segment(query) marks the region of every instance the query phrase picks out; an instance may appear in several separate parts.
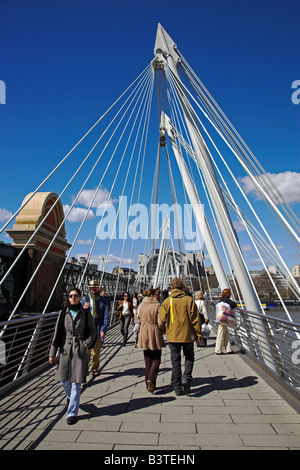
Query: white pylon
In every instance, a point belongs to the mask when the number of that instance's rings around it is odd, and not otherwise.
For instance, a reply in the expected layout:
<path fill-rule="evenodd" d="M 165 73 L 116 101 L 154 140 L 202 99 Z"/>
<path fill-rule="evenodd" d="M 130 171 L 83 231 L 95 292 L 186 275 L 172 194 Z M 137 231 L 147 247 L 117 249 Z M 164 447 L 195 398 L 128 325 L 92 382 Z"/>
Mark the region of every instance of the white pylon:
<path fill-rule="evenodd" d="M 177 67 L 179 56 L 176 45 L 159 23 L 156 39 L 155 48 L 156 57 L 153 62 L 153 68 L 165 68 L 168 66 L 177 79 L 176 81 L 178 96 L 195 155 L 198 161 L 218 222 L 233 268 L 238 280 L 241 293 L 247 309 L 254 312 L 258 312 L 262 313 L 260 302 L 245 264 L 231 220 L 222 193 L 212 162 L 208 149 L 204 140 L 193 109 L 190 104 L 181 80 Z M 267 366 L 276 373 L 277 369 L 273 358 L 271 349 L 267 336 L 263 340 L 265 349 L 264 360 Z M 264 325 L 260 319 L 255 319 L 253 323 L 256 329 L 264 331 Z M 184 171 L 187 180 L 188 174 Z M 222 272 L 220 269 L 218 275 Z"/>
<path fill-rule="evenodd" d="M 160 67 L 168 66 L 173 73 L 177 78 L 178 92 L 178 96 L 182 109 L 195 154 L 198 160 L 201 171 L 217 217 L 218 222 L 235 274 L 238 279 L 241 292 L 247 309 L 256 312 L 261 312 L 261 308 L 259 300 L 248 272 L 246 268 L 232 223 L 222 193 L 207 147 L 200 130 L 195 114 L 191 105 L 190 105 L 177 68 L 180 57 L 177 51 L 177 46 L 160 24 L 158 26 L 155 47 L 155 58 L 152 64 L 159 63 Z M 222 287 L 223 281 L 219 281 Z"/>
<path fill-rule="evenodd" d="M 162 111 L 160 129 L 160 133 L 165 132 L 169 137 L 182 179 L 192 207 L 195 218 L 210 258 L 216 274 L 221 290 L 222 290 L 228 287 L 228 280 L 217 249 L 200 200 L 198 193 L 195 188 L 188 169 L 176 141 L 169 118 Z"/>

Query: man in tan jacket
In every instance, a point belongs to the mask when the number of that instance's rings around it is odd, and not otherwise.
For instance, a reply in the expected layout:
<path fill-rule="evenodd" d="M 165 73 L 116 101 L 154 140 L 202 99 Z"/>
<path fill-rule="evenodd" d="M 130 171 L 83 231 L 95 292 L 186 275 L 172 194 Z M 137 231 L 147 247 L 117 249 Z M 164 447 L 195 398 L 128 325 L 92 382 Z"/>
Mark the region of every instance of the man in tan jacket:
<path fill-rule="evenodd" d="M 174 387 L 176 396 L 190 393 L 190 383 L 192 379 L 192 373 L 194 362 L 194 342 L 199 343 L 202 337 L 200 316 L 196 305 L 193 299 L 183 291 L 184 287 L 183 281 L 179 278 L 174 278 L 171 283 L 171 296 L 164 301 L 160 309 L 160 316 L 162 321 L 166 326 L 166 333 L 171 355 L 172 371 L 172 376 L 171 381 Z M 182 375 L 181 366 L 181 350 L 183 350 L 185 361 L 184 373 Z"/>

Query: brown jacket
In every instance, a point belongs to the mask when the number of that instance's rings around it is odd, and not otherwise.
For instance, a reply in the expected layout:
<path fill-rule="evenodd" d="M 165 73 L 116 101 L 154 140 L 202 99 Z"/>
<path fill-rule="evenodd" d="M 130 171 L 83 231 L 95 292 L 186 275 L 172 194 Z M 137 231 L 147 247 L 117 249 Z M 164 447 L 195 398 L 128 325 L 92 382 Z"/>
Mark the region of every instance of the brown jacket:
<path fill-rule="evenodd" d="M 168 341 L 176 343 L 186 343 L 193 342 L 202 338 L 201 323 L 198 309 L 192 297 L 186 295 L 184 291 L 177 289 L 172 289 L 171 294 L 163 303 L 160 309 L 160 315 L 162 322 L 166 324 L 166 332 Z M 172 301 L 172 310 L 170 305 Z"/>
<path fill-rule="evenodd" d="M 155 298 L 151 297 L 145 297 L 139 307 L 138 313 L 140 321 L 140 326 L 138 343 L 138 347 L 144 349 L 148 349 L 153 350 L 162 349 L 165 345 L 163 337 L 164 326 L 160 318 L 159 314 L 160 304 Z"/>
<path fill-rule="evenodd" d="M 120 320 L 122 316 L 122 310 L 124 301 L 120 301 L 118 307 L 117 306 L 117 311 L 120 311 L 119 318 Z M 134 317 L 133 310 L 133 306 L 131 302 L 128 302 L 128 306 L 130 314 L 131 319 L 135 318 Z"/>

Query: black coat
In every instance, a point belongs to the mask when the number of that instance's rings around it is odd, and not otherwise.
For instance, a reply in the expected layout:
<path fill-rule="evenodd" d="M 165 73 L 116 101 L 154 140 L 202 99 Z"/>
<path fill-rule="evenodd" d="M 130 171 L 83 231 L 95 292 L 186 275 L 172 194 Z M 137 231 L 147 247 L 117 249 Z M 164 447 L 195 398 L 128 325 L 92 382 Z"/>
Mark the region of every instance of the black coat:
<path fill-rule="evenodd" d="M 230 307 L 234 309 L 235 308 L 237 307 L 237 303 L 231 300 L 230 298 L 226 297 L 222 297 L 220 300 L 220 302 L 228 303 L 226 304 L 230 305 Z"/>

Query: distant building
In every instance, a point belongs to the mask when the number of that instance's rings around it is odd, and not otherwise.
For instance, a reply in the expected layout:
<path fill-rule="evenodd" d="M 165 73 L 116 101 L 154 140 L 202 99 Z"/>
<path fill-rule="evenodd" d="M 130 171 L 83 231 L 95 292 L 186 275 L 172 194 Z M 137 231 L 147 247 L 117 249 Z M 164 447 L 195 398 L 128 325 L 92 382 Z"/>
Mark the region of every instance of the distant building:
<path fill-rule="evenodd" d="M 128 279 L 134 279 L 137 273 L 136 271 L 131 268 L 125 267 L 121 267 L 117 266 L 113 269 L 112 273 L 115 275 L 119 274 L 124 277 Z"/>
<path fill-rule="evenodd" d="M 298 265 L 294 265 L 292 269 L 292 275 L 297 278 L 300 278 L 300 264 L 296 264 Z"/>
<path fill-rule="evenodd" d="M 87 263 L 87 258 L 83 257 L 79 257 L 79 259 L 75 258 L 76 257 L 72 257 L 68 259 L 69 263 L 84 267 Z M 96 264 L 88 263 L 88 267 L 93 270 L 98 270 L 98 265 Z"/>
<path fill-rule="evenodd" d="M 288 280 L 285 275 L 281 273 L 279 267 L 271 265 L 267 267 L 269 274 L 269 276 L 265 269 L 257 271 L 249 271 L 251 277 L 254 283 L 257 292 L 260 298 L 268 298 L 275 297 L 278 295 L 275 288 L 273 284 L 274 283 L 281 296 L 286 297 L 288 294 L 288 286 L 289 288 Z"/>
<path fill-rule="evenodd" d="M 160 258 L 160 250 L 156 249 L 153 256 L 147 256 L 143 254 L 139 254 L 136 281 L 143 288 L 152 286 L 153 287 L 159 287 L 162 289 L 166 289 L 170 286 L 172 277 L 181 277 L 189 288 L 193 290 L 195 282 L 202 278 L 205 272 L 204 269 L 204 258 L 202 252 L 190 253 L 185 254 L 178 251 L 166 250 Z M 160 263 L 160 268 L 157 273 L 158 263 Z"/>
<path fill-rule="evenodd" d="M 209 275 L 214 275 L 215 273 L 214 267 L 211 265 L 209 266 L 205 266 L 205 272 Z"/>

